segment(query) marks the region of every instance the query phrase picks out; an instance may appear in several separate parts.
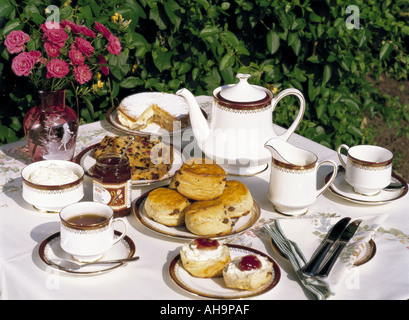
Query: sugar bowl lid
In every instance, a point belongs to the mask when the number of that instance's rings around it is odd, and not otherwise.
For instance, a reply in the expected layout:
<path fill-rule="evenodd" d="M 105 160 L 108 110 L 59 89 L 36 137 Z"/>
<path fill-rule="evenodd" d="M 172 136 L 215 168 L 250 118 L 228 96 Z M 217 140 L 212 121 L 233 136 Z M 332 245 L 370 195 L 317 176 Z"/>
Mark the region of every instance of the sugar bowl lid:
<path fill-rule="evenodd" d="M 216 97 L 226 102 L 242 104 L 265 103 L 272 98 L 262 87 L 255 86 L 248 83 L 248 79 L 252 76 L 249 74 L 242 74 L 240 73 L 235 76 L 240 80 L 237 84 L 228 86 L 228 87 L 219 91 Z"/>

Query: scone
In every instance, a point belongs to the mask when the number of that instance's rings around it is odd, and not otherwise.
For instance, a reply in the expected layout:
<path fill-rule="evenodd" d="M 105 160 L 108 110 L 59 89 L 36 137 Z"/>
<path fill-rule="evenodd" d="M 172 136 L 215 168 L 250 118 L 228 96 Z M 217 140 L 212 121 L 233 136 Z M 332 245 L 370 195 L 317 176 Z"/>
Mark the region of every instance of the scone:
<path fill-rule="evenodd" d="M 253 199 L 251 194 L 249 190 L 246 185 L 238 181 L 234 180 L 226 181 L 226 185 L 222 195 L 218 198 L 223 204 L 227 212 L 231 218 L 235 218 L 240 217 L 249 213 L 253 205 Z"/>
<path fill-rule="evenodd" d="M 203 163 L 199 164 L 195 162 L 191 163 L 185 163 L 179 170 L 174 183 L 178 192 L 190 199 L 195 200 L 211 200 L 221 196 L 224 190 L 226 182 L 226 174 L 223 168 L 216 164 Z"/>
<path fill-rule="evenodd" d="M 266 257 L 258 255 L 249 255 L 237 257 L 230 261 L 224 268 L 222 273 L 226 286 L 232 288 L 246 290 L 255 290 L 261 287 L 270 281 L 272 277 L 272 272 L 273 264 Z"/>
<path fill-rule="evenodd" d="M 221 244 L 216 240 L 204 238 L 200 238 L 192 241 L 190 243 L 184 244 L 180 251 L 180 255 L 183 266 L 190 274 L 196 277 L 204 278 L 221 277 L 223 269 L 227 263 L 231 260 L 229 248 L 225 245 Z"/>
<path fill-rule="evenodd" d="M 189 108 L 184 98 L 174 94 L 163 93 L 159 92 L 144 92 L 131 95 L 123 99 L 117 109 L 117 117 L 119 122 L 123 125 L 131 129 L 139 130 L 143 130 L 153 123 L 172 133 L 174 127 L 178 129 L 186 127 L 189 123 L 189 117 L 188 112 Z"/>
<path fill-rule="evenodd" d="M 197 201 L 185 208 L 185 224 L 187 229 L 191 232 L 197 235 L 214 237 L 217 236 L 222 236 L 227 234 L 232 231 L 233 226 L 232 221 L 225 210 L 221 201 L 217 200 L 206 200 L 204 201 Z"/>
<path fill-rule="evenodd" d="M 205 158 L 191 158 L 187 160 L 186 160 L 182 167 L 190 166 L 194 163 L 198 164 L 202 164 L 206 163 L 211 164 L 215 162 Z M 179 185 L 178 179 L 179 179 L 180 170 L 177 170 L 173 176 L 168 187 L 176 190 L 178 185 Z"/>
<path fill-rule="evenodd" d="M 144 207 L 146 211 L 147 216 L 151 218 L 157 222 L 163 224 L 167 226 L 180 226 L 184 224 L 185 216 L 184 209 L 190 204 L 189 200 L 184 197 L 174 190 L 166 188 L 158 188 L 150 192 L 145 202 Z"/>

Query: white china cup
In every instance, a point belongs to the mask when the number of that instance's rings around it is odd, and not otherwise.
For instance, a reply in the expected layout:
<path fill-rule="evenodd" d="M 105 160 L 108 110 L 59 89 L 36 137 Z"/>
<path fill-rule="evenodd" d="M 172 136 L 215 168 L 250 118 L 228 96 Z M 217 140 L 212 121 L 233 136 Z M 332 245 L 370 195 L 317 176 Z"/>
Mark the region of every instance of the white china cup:
<path fill-rule="evenodd" d="M 127 229 L 127 224 L 125 220 L 121 218 L 114 218 L 114 212 L 112 208 L 106 204 L 90 201 L 85 201 L 72 204 L 65 207 L 60 211 L 60 244 L 62 249 L 71 255 L 76 260 L 80 262 L 91 262 L 100 260 L 109 249 L 125 237 Z M 99 216 L 101 221 L 90 224 L 80 224 L 70 221 L 72 218 L 85 215 L 95 215 Z M 120 221 L 124 227 L 122 234 L 115 238 L 113 224 Z"/>
<path fill-rule="evenodd" d="M 325 160 L 318 163 L 318 158 L 313 152 L 303 151 L 305 156 L 303 164 L 295 164 L 285 163 L 277 159 L 273 158 L 272 163 L 270 182 L 268 197 L 275 207 L 278 212 L 286 215 L 295 216 L 305 214 L 318 197 L 321 194 L 329 187 L 336 177 L 337 171 L 337 166 L 335 162 L 331 160 Z M 327 163 L 334 167 L 331 177 L 323 187 L 317 190 L 317 175 L 319 167 L 325 163 Z"/>
<path fill-rule="evenodd" d="M 391 181 L 393 153 L 385 148 L 373 145 L 361 145 L 350 147 L 345 144 L 341 144 L 337 149 L 338 158 L 345 171 L 345 179 L 353 188 L 356 193 L 369 196 L 376 195 L 384 188 L 389 185 Z M 343 161 L 341 152 L 344 148 L 347 152 L 347 162 Z"/>

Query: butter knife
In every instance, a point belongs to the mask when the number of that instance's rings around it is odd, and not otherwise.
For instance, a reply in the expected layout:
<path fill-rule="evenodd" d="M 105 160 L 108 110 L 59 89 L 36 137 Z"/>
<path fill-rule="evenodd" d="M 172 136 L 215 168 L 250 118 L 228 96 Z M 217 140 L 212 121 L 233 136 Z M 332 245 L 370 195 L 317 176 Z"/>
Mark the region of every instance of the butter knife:
<path fill-rule="evenodd" d="M 340 220 L 333 226 L 331 230 L 327 235 L 324 241 L 320 245 L 311 258 L 305 265 L 302 269 L 303 274 L 307 276 L 314 276 L 320 267 L 322 262 L 333 245 L 338 239 L 344 231 L 348 224 L 351 218 L 347 217 Z"/>
<path fill-rule="evenodd" d="M 361 220 L 356 220 L 349 224 L 348 226 L 342 234 L 332 254 L 315 276 L 324 278 L 328 276 L 335 262 L 346 245 L 353 236 L 358 228 L 360 223 L 363 221 Z"/>

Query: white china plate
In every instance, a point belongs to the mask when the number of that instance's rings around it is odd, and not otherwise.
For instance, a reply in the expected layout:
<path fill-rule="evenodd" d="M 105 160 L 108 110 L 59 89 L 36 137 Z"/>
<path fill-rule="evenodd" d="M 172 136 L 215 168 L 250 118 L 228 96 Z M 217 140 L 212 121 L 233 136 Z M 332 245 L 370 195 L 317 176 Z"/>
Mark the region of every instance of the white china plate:
<path fill-rule="evenodd" d="M 182 134 L 185 130 L 191 129 L 191 124 L 185 127 L 178 130 L 172 131 L 174 132 L 169 132 L 161 128 L 157 124 L 152 124 L 148 125 L 145 129 L 140 131 L 131 129 L 121 124 L 118 119 L 117 112 L 117 107 L 112 107 L 107 113 L 106 120 L 110 125 L 124 133 L 134 135 L 141 135 L 172 136 Z M 201 109 L 202 112 L 207 120 L 207 115 L 205 111 Z"/>
<path fill-rule="evenodd" d="M 182 156 L 182 152 L 173 146 L 173 162 L 172 166 L 168 172 L 162 178 L 155 180 L 133 180 L 131 185 L 136 186 L 149 185 L 155 183 L 165 181 L 173 177 L 175 173 L 182 165 L 184 160 Z M 94 158 L 93 153 L 94 148 L 99 144 L 97 143 L 82 150 L 75 158 L 75 162 L 82 166 L 84 170 L 86 175 L 92 177 L 92 174 L 91 170 L 95 163 L 96 163 L 96 159 Z"/>
<path fill-rule="evenodd" d="M 148 195 L 151 190 L 140 197 L 135 202 L 133 206 L 133 210 L 136 217 L 145 227 L 151 230 L 161 234 L 172 238 L 194 240 L 192 239 L 207 237 L 194 234 L 187 230 L 185 226 L 176 227 L 172 227 L 161 224 L 153 220 L 145 214 L 146 212 L 144 207 L 145 201 Z M 217 237 L 212 236 L 208 238 L 217 239 L 221 239 L 229 237 L 233 235 L 241 233 L 253 226 L 257 222 L 260 217 L 261 212 L 258 204 L 253 198 L 253 206 L 249 214 L 246 215 L 239 218 L 233 218 L 234 225 L 232 231 L 228 234 L 223 236 Z"/>
<path fill-rule="evenodd" d="M 406 182 L 400 177 L 392 173 L 392 177 L 391 181 L 394 182 L 398 181 L 405 185 L 405 187 L 401 189 L 393 190 L 382 190 L 376 195 L 370 196 L 366 196 L 361 194 L 357 194 L 353 189 L 351 185 L 346 182 L 345 177 L 345 172 L 338 172 L 337 176 L 332 184 L 330 185 L 329 190 L 334 194 L 346 200 L 361 204 L 372 205 L 377 205 L 386 204 L 392 201 L 394 201 L 404 196 L 408 191 L 408 186 Z M 330 173 L 326 178 L 326 182 L 328 180 L 332 173 Z"/>
<path fill-rule="evenodd" d="M 258 289 L 252 291 L 235 289 L 229 288 L 225 285 L 223 277 L 213 278 L 200 278 L 192 276 L 189 272 L 185 270 L 178 254 L 171 262 L 169 268 L 169 272 L 170 276 L 176 285 L 190 293 L 195 295 L 217 299 L 238 299 L 250 297 L 262 294 L 270 290 L 276 286 L 280 279 L 280 269 L 277 263 L 272 258 L 265 254 L 252 248 L 231 244 L 227 244 L 230 250 L 231 260 L 239 256 L 243 256 L 251 254 L 255 254 L 263 256 L 270 260 L 273 263 L 272 276 L 271 280 L 266 284 Z"/>
<path fill-rule="evenodd" d="M 80 275 L 96 275 L 105 273 L 125 264 L 122 263 L 116 264 L 98 265 L 98 264 L 86 266 L 78 270 L 70 270 L 67 268 L 70 262 L 80 263 L 75 261 L 70 254 L 66 253 L 60 246 L 60 232 L 57 232 L 46 239 L 42 242 L 39 248 L 39 255 L 43 262 L 59 271 L 71 274 Z M 135 249 L 135 244 L 127 235 L 123 239 L 116 244 L 107 252 L 106 252 L 101 260 L 108 260 L 128 258 L 134 257 Z M 115 235 L 118 236 L 122 233 L 115 231 Z M 66 264 L 65 261 L 69 261 Z"/>

